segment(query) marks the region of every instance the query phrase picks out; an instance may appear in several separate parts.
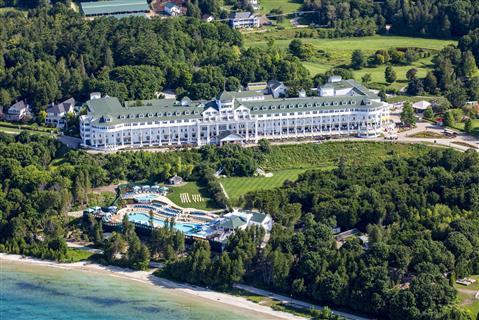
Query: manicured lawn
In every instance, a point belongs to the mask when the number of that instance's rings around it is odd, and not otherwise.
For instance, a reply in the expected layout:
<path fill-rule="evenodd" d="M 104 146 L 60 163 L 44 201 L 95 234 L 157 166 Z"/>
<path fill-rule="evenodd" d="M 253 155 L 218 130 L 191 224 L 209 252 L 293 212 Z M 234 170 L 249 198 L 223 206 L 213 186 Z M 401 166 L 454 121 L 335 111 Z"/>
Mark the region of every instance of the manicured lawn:
<path fill-rule="evenodd" d="M 478 136 L 479 136 L 479 119 L 471 119 L 472 123 L 472 130 L 471 134 Z M 460 130 L 464 130 L 464 125 L 466 125 L 462 122 L 457 122 L 451 127 Z"/>
<path fill-rule="evenodd" d="M 301 38 L 302 42 L 311 44 L 318 50 L 322 50 L 330 55 L 324 58 L 325 62 L 329 62 L 334 65 L 342 64 L 350 62 L 352 52 L 357 49 L 361 49 L 366 54 L 371 54 L 380 49 L 399 48 L 405 48 L 409 47 L 439 50 L 450 44 L 456 44 L 456 41 L 395 36 L 374 35 L 376 36 L 349 38 L 334 39 L 316 38 Z M 291 40 L 293 40 L 295 32 L 300 30 L 296 30 L 292 35 L 288 32 L 287 39 L 281 31 L 268 33 L 253 33 L 245 34 L 245 46 L 250 47 L 266 47 L 269 39 L 275 39 L 274 45 L 279 48 L 283 49 L 287 49 Z"/>
<path fill-rule="evenodd" d="M 462 293 L 463 292 L 458 292 L 458 301 L 461 307 L 467 311 L 471 316 L 472 319 L 476 319 L 476 318 L 479 313 L 479 300 L 474 300 L 472 296 L 473 295 Z"/>
<path fill-rule="evenodd" d="M 349 65 L 351 58 L 352 52 L 357 49 L 361 49 L 367 56 L 374 54 L 378 49 L 401 48 L 422 48 L 432 50 L 440 50 L 450 44 L 456 44 L 456 41 L 394 36 L 376 35 L 367 37 L 332 39 L 316 38 L 301 38 L 301 42 L 312 44 L 317 51 L 317 56 L 310 61 L 303 62 L 304 66 L 310 71 L 311 75 L 325 72 L 334 67 Z M 244 34 L 245 42 L 245 47 L 266 47 L 269 40 L 274 39 L 274 46 L 287 51 L 290 42 L 294 39 L 297 32 L 302 31 L 301 29 L 287 29 L 285 30 L 274 30 L 266 32 L 253 32 Z M 400 89 L 406 85 L 406 72 L 413 67 L 418 69 L 418 77 L 424 77 L 431 68 L 431 57 L 419 60 L 408 66 L 392 66 L 397 74 L 397 81 L 389 86 L 393 88 Z M 387 66 L 383 65 L 375 68 L 365 68 L 353 71 L 355 79 L 360 80 L 364 74 L 370 73 L 372 77 L 372 83 L 388 85 L 385 81 L 384 73 Z M 306 28 L 303 32 L 308 31 L 314 31 L 310 28 Z"/>
<path fill-rule="evenodd" d="M 170 190 L 167 195 L 167 197 L 180 207 L 189 208 L 194 208 L 202 210 L 211 210 L 220 209 L 216 202 L 211 198 L 206 187 L 200 185 L 196 182 L 188 182 L 182 186 L 169 186 Z M 188 194 L 189 202 L 183 202 L 182 199 L 181 194 Z M 201 195 L 201 200 L 195 200 L 193 195 L 198 196 L 196 195 Z"/>
<path fill-rule="evenodd" d="M 336 166 L 340 158 L 344 158 L 347 163 L 354 165 L 368 165 L 389 159 L 399 157 L 404 157 L 419 156 L 426 153 L 431 149 L 427 146 L 416 144 L 407 144 L 383 142 L 358 141 L 350 142 L 339 142 L 335 140 L 319 144 L 309 143 L 311 144 L 288 145 L 274 146 L 270 154 L 266 154 L 264 159 L 259 165 L 267 171 L 275 171 L 289 169 L 309 169 Z"/>
<path fill-rule="evenodd" d="M 266 190 L 275 188 L 283 185 L 284 181 L 289 180 L 293 181 L 297 179 L 298 175 L 306 171 L 306 169 L 285 169 L 287 170 L 274 171 L 272 177 L 235 177 L 225 178 L 220 180 L 228 195 L 231 199 L 235 200 L 249 192 L 257 190 Z"/>
<path fill-rule="evenodd" d="M 93 253 L 83 250 L 68 248 L 67 251 L 67 256 L 65 260 L 65 262 L 72 262 L 70 263 L 77 262 L 87 260 L 93 255 Z"/>
<path fill-rule="evenodd" d="M 260 0 L 261 10 L 261 12 L 265 13 L 269 13 L 272 9 L 282 9 L 283 13 L 287 13 L 296 11 L 300 10 L 302 5 L 302 1 L 286 0 Z"/>
<path fill-rule="evenodd" d="M 414 134 L 409 136 L 409 137 L 416 138 L 429 138 L 434 139 L 439 138 L 443 138 L 445 137 L 441 134 L 436 132 L 428 131 L 424 131 Z"/>

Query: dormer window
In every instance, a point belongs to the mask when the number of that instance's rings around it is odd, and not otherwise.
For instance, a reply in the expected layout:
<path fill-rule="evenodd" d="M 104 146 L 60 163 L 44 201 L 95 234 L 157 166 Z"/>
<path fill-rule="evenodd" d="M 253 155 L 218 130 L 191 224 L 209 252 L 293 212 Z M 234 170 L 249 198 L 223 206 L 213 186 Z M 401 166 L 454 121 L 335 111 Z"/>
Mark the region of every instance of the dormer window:
<path fill-rule="evenodd" d="M 172 113 L 171 112 L 167 112 L 167 116 L 172 116 Z"/>
<path fill-rule="evenodd" d="M 353 105 L 357 104 L 356 103 L 356 101 L 352 100 L 351 103 Z"/>
<path fill-rule="evenodd" d="M 280 108 L 281 109 L 285 109 L 287 107 L 285 105 L 281 105 Z"/>
<path fill-rule="evenodd" d="M 139 114 L 138 117 L 140 118 L 144 118 L 144 114 Z"/>
<path fill-rule="evenodd" d="M 271 106 L 271 107 L 272 110 L 276 110 L 277 107 L 275 106 Z"/>
<path fill-rule="evenodd" d="M 310 104 L 309 102 L 307 105 L 308 108 L 311 108 L 312 106 L 311 102 Z"/>
<path fill-rule="evenodd" d="M 338 104 L 337 100 L 336 102 L 335 100 L 333 103 L 334 106 L 337 106 Z"/>
<path fill-rule="evenodd" d="M 194 112 L 195 115 L 199 114 L 199 112 L 200 111 L 196 110 Z"/>
<path fill-rule="evenodd" d="M 190 115 L 190 112 L 189 111 L 185 111 L 184 115 L 185 114 L 186 115 Z"/>
<path fill-rule="evenodd" d="M 298 108 L 303 108 L 303 104 L 298 104 Z"/>
<path fill-rule="evenodd" d="M 130 119 L 134 119 L 135 117 L 135 115 L 131 114 L 129 116 Z"/>
<path fill-rule="evenodd" d="M 154 116 L 153 115 L 152 113 L 148 113 L 148 115 L 146 115 L 150 118 Z"/>
<path fill-rule="evenodd" d="M 124 115 L 120 115 L 120 119 L 125 119 L 127 117 Z"/>
<path fill-rule="evenodd" d="M 292 105 L 288 105 L 288 109 L 293 109 L 295 107 Z"/>
<path fill-rule="evenodd" d="M 262 106 L 262 110 L 267 110 L 268 107 L 266 106 Z"/>

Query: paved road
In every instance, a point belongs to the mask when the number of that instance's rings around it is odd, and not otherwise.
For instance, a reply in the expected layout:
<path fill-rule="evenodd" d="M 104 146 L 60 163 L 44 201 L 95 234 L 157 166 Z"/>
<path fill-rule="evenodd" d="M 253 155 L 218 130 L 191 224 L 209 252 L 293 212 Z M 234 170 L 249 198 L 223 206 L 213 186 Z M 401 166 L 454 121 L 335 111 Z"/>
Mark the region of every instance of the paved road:
<path fill-rule="evenodd" d="M 312 309 L 312 308 L 321 310 L 323 307 L 288 297 L 250 286 L 242 284 L 235 284 L 234 287 L 243 290 L 247 291 L 251 293 L 267 297 L 280 301 L 284 304 L 289 304 L 301 308 Z M 343 317 L 347 319 L 356 320 L 368 320 L 371 318 L 366 318 L 352 314 L 340 311 L 332 310 L 332 313 Z"/>

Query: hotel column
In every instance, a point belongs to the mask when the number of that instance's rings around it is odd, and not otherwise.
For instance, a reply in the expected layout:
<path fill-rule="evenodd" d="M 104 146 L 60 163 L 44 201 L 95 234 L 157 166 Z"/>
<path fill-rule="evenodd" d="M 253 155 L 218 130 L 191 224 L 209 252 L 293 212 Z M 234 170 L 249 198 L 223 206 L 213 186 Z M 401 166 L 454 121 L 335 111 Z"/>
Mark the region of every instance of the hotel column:
<path fill-rule="evenodd" d="M 249 136 L 249 128 L 248 123 L 250 122 L 245 122 L 246 133 L 245 136 L 245 141 L 248 142 Z"/>
<path fill-rule="evenodd" d="M 123 148 L 124 146 L 124 131 L 122 128 L 121 135 L 121 142 Z"/>
<path fill-rule="evenodd" d="M 177 142 L 178 145 L 181 145 L 181 129 L 179 125 L 177 127 L 177 133 L 178 137 Z"/>
<path fill-rule="evenodd" d="M 200 146 L 201 144 L 201 127 L 199 121 L 197 124 L 197 133 L 196 131 L 197 139 L 197 145 Z"/>
<path fill-rule="evenodd" d="M 255 127 L 254 125 L 255 131 L 255 143 L 259 142 L 258 141 L 258 119 L 255 119 Z"/>
<path fill-rule="evenodd" d="M 150 127 L 149 132 L 149 146 L 152 146 L 152 130 Z"/>
<path fill-rule="evenodd" d="M 209 144 L 210 144 L 210 127 L 211 126 L 207 125 L 207 136 L 206 143 Z"/>
<path fill-rule="evenodd" d="M 172 144 L 171 139 L 171 126 L 169 126 L 168 129 L 168 145 L 171 145 Z"/>

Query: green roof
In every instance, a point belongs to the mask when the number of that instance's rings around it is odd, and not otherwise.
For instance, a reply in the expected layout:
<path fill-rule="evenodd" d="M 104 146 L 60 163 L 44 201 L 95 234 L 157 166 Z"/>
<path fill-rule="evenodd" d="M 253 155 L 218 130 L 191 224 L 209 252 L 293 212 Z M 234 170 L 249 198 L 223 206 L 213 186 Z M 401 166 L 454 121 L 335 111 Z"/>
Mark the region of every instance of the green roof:
<path fill-rule="evenodd" d="M 237 216 L 231 216 L 233 217 L 228 217 L 224 219 L 221 223 L 221 226 L 226 229 L 230 229 L 233 230 L 238 228 L 242 226 L 247 223 L 244 220 Z"/>
<path fill-rule="evenodd" d="M 146 0 L 110 0 L 106 1 L 102 1 L 82 2 L 81 5 L 82 12 L 87 16 L 101 16 L 108 15 L 117 16 L 138 15 L 138 13 L 145 13 L 149 12 L 149 8 L 148 4 Z"/>
<path fill-rule="evenodd" d="M 251 218 L 251 220 L 257 223 L 261 223 L 265 220 L 266 216 L 266 214 L 257 212 L 254 212 Z"/>

